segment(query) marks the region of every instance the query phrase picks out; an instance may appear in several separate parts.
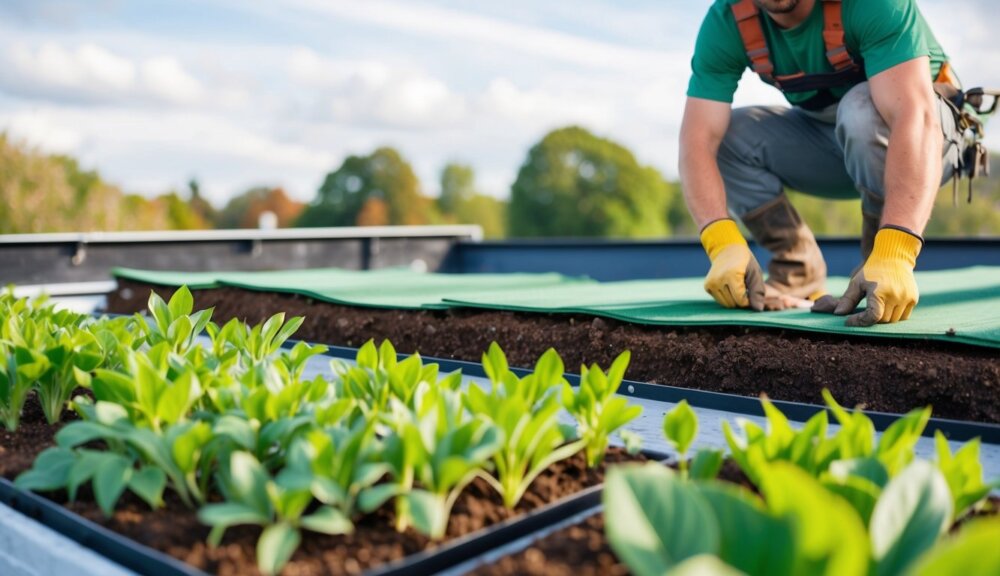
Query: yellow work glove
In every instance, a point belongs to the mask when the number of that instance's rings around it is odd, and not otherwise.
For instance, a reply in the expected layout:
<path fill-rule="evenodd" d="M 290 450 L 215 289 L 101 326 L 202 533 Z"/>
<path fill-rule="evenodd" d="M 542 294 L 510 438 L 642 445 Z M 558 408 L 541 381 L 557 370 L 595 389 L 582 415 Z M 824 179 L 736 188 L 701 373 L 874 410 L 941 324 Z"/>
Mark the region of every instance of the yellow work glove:
<path fill-rule="evenodd" d="M 853 275 L 848 288 L 840 299 L 824 297 L 812 309 L 817 312 L 832 312 L 837 315 L 847 315 L 855 310 L 862 298 L 868 298 L 865 311 L 849 315 L 845 322 L 849 326 L 871 326 L 877 323 L 892 323 L 908 319 L 919 298 L 919 294 L 913 271 L 923 240 L 917 235 L 905 230 L 892 227 L 883 227 L 876 234 L 872 251 L 864 265 Z"/>
<path fill-rule="evenodd" d="M 757 311 L 763 311 L 765 289 L 762 270 L 733 220 L 729 219 L 722 219 L 713 222 L 704 228 L 701 234 L 701 241 L 711 261 L 711 267 L 704 284 L 706 291 L 720 304 L 728 308 L 750 308 Z"/>

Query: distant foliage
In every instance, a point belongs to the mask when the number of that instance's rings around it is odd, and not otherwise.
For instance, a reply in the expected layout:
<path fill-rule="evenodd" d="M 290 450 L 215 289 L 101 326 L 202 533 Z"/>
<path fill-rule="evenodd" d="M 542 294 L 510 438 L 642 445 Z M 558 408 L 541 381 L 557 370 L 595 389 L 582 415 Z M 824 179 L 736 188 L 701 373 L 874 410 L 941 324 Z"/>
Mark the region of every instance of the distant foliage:
<path fill-rule="evenodd" d="M 5 134 L 0 135 L 0 234 L 81 231 L 160 230 L 207 228 L 211 225 L 174 192 L 152 199 L 125 194 L 118 188 L 103 181 L 97 172 L 84 170 L 72 157 L 46 155 L 10 140 Z"/>
<path fill-rule="evenodd" d="M 256 187 L 230 200 L 222 210 L 215 216 L 215 227 L 223 229 L 244 228 L 257 228 L 261 214 L 265 212 L 272 212 L 277 216 L 278 226 L 282 228 L 293 226 L 302 213 L 305 207 L 303 203 L 291 199 L 282 188 Z"/>
<path fill-rule="evenodd" d="M 382 147 L 367 156 L 349 156 L 338 169 L 328 174 L 318 192 L 316 200 L 308 206 L 298 220 L 297 225 L 309 227 L 328 226 L 356 226 L 366 203 L 373 198 L 384 202 L 388 210 L 388 224 L 427 224 L 430 220 L 426 203 L 422 201 L 418 179 L 409 163 L 394 148 Z"/>
<path fill-rule="evenodd" d="M 669 233 L 668 217 L 670 188 L 655 168 L 640 165 L 628 149 L 610 140 L 598 137 L 580 127 L 568 127 L 551 132 L 530 150 L 513 186 L 509 211 L 509 233 L 516 237 L 563 236 L 607 237 L 662 237 Z"/>
<path fill-rule="evenodd" d="M 506 225 L 506 202 L 478 192 L 475 181 L 475 172 L 472 166 L 450 162 L 442 171 L 440 184 L 441 192 L 436 204 L 444 222 L 458 224 L 477 224 L 483 228 L 484 236 L 488 238 L 500 238 L 504 236 Z"/>

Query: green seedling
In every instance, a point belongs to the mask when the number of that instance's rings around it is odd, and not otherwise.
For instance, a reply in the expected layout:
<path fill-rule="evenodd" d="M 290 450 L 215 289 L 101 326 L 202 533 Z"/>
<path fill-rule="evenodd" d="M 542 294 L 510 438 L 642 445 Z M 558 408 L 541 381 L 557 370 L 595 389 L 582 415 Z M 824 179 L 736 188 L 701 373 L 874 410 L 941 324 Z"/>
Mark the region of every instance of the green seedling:
<path fill-rule="evenodd" d="M 949 542 L 934 550 L 947 529 L 953 511 L 945 477 L 927 461 L 913 461 L 889 482 L 876 504 L 870 522 L 866 525 L 847 501 L 827 490 L 803 469 L 784 461 L 769 465 L 761 487 L 762 498 L 746 490 L 717 482 L 687 482 L 666 468 L 654 464 L 618 467 L 609 471 L 603 496 L 605 509 L 615 511 L 605 516 L 607 538 L 616 554 L 636 575 L 685 574 L 691 563 L 708 563 L 714 574 L 784 575 L 807 574 L 905 574 L 916 567 L 941 565 L 940 555 L 955 555 L 956 545 Z M 978 528 L 968 537 L 978 539 L 992 529 Z"/>
<path fill-rule="evenodd" d="M 451 509 L 463 489 L 485 470 L 493 456 L 502 446 L 502 432 L 484 417 L 469 415 L 464 408 L 459 394 L 449 389 L 426 387 L 417 393 L 414 410 L 395 398 L 392 402 L 392 431 L 384 442 L 383 457 L 390 470 L 392 481 L 375 487 L 363 493 L 358 503 L 363 511 L 373 511 L 391 498 L 396 499 L 396 528 L 401 531 L 410 526 L 434 539 L 441 539 L 446 531 Z"/>
<path fill-rule="evenodd" d="M 205 505 L 199 510 L 198 517 L 204 523 L 213 527 L 208 542 L 214 547 L 220 543 L 226 530 L 231 526 L 247 524 L 263 526 L 263 531 L 257 542 L 257 555 L 258 567 L 263 574 L 277 574 L 286 563 L 301 543 L 301 529 L 327 534 L 345 534 L 354 531 L 350 518 L 334 507 L 321 505 L 307 515 L 306 512 L 313 500 L 309 477 L 296 474 L 279 475 L 275 478 L 249 453 L 237 451 L 232 453 L 226 465 L 220 468 L 220 481 L 227 500 L 222 503 Z"/>
<path fill-rule="evenodd" d="M 608 446 L 610 435 L 641 414 L 642 408 L 638 406 L 630 406 L 626 399 L 615 394 L 622 381 L 630 359 L 630 354 L 627 350 L 617 357 L 606 374 L 596 363 L 589 368 L 582 367 L 579 387 L 575 389 L 567 383 L 563 383 L 562 402 L 566 410 L 576 419 L 579 437 L 584 441 L 588 466 L 594 467 L 601 463 Z"/>
<path fill-rule="evenodd" d="M 211 320 L 213 309 L 204 310 L 193 313 L 193 296 L 185 285 L 176 290 L 168 303 L 152 291 L 148 303 L 148 309 L 153 320 L 150 324 L 139 317 L 135 320 L 144 333 L 145 339 L 152 347 L 165 342 L 173 352 L 183 355 L 195 345 L 196 339 L 206 328 Z"/>
<path fill-rule="evenodd" d="M 502 497 L 507 508 L 513 509 L 538 475 L 554 463 L 572 456 L 584 447 L 583 442 L 575 440 L 575 431 L 559 424 L 558 415 L 561 407 L 557 393 L 560 384 L 564 383 L 564 365 L 557 353 L 550 348 L 539 360 L 532 374 L 520 379 L 509 370 L 505 356 L 497 343 L 492 343 L 488 353 L 483 355 L 483 364 L 492 385 L 489 392 L 477 386 L 470 387 L 465 396 L 465 403 L 471 414 L 485 416 L 503 432 L 503 445 L 493 456 L 494 472 L 483 476 Z"/>
<path fill-rule="evenodd" d="M 947 441 L 939 429 L 935 433 L 936 463 L 946 480 L 952 495 L 954 512 L 954 519 L 960 518 L 973 509 L 987 497 L 991 490 L 1000 488 L 1000 478 L 987 484 L 983 480 L 983 468 L 980 458 L 980 440 L 976 438 L 968 442 L 952 454 Z"/>

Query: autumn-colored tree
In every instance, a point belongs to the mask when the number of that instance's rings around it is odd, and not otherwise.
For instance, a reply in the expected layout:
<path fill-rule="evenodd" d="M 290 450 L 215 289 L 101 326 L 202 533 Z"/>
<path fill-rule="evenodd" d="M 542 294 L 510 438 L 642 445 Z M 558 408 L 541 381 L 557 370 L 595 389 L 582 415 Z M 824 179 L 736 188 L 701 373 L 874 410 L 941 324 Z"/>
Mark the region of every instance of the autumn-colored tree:
<path fill-rule="evenodd" d="M 67 156 L 51 156 L 12 141 L 4 134 L 0 135 L 0 233 L 31 233 L 73 231 L 159 230 L 205 225 L 185 213 L 182 200 L 166 198 L 150 200 L 140 196 L 126 195 L 118 188 L 103 181 L 97 171 L 83 170 L 76 160 Z"/>
<path fill-rule="evenodd" d="M 382 199 L 373 197 L 366 200 L 357 217 L 356 225 L 361 226 L 384 226 L 389 224 L 389 210 L 387 205 Z"/>
<path fill-rule="evenodd" d="M 427 224 L 430 220 L 426 202 L 421 195 L 419 181 L 410 164 L 394 148 L 382 147 L 367 156 L 349 156 L 338 169 L 328 174 L 320 188 L 316 198 L 304 211 L 298 221 L 298 226 L 346 226 L 355 225 L 362 210 L 368 200 L 372 198 L 381 200 L 387 207 L 389 224 Z"/>
<path fill-rule="evenodd" d="M 257 228 L 261 214 L 265 212 L 272 212 L 277 216 L 278 226 L 283 228 L 292 226 L 302 213 L 305 205 L 290 198 L 283 188 L 257 187 L 251 189 L 244 193 L 231 199 L 219 213 L 216 219 L 216 227 L 221 228 Z"/>

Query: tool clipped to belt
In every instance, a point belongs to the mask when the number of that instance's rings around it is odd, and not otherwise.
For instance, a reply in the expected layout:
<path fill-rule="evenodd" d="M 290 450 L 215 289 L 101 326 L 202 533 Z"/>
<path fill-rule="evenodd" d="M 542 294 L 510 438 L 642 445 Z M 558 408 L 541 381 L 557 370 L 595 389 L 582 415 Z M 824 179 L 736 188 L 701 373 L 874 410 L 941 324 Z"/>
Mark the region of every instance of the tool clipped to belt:
<path fill-rule="evenodd" d="M 974 88 L 963 91 L 950 84 L 936 83 L 935 89 L 952 110 L 958 130 L 967 140 L 968 144 L 960 158 L 953 180 L 953 203 L 957 205 L 958 189 L 958 182 L 963 174 L 969 177 L 968 200 L 971 204 L 973 192 L 973 181 L 980 176 L 989 176 L 989 153 L 982 141 L 985 135 L 983 118 L 996 113 L 1000 99 L 1000 90 L 989 90 L 981 88 Z"/>

